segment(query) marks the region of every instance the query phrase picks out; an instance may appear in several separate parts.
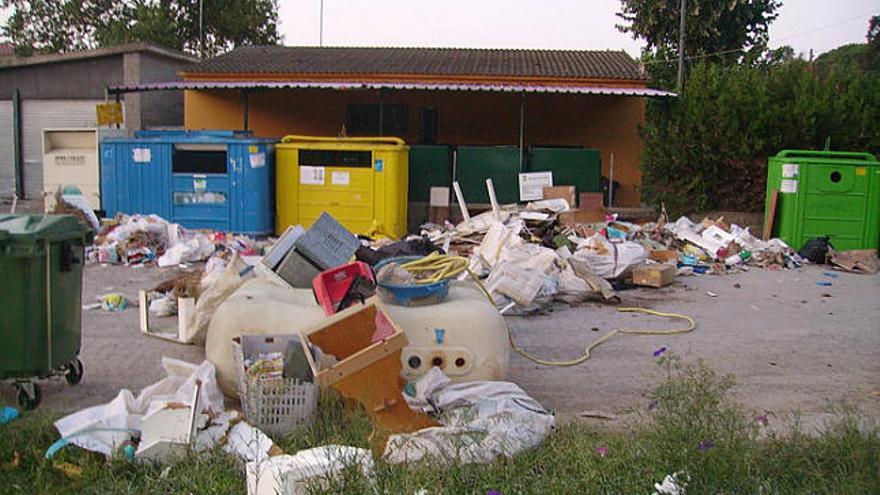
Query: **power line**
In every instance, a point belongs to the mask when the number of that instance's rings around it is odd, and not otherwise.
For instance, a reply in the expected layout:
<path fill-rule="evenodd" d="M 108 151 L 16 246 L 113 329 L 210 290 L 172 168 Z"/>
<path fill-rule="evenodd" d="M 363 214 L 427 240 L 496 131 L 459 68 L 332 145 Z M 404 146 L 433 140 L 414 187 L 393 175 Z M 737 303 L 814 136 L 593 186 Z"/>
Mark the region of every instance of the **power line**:
<path fill-rule="evenodd" d="M 815 28 L 777 40 L 777 43 L 799 37 L 850 22 L 854 20 L 861 19 L 865 16 L 873 14 L 875 11 L 872 10 L 859 15 Z M 737 48 L 697 55 L 687 56 L 684 60 L 694 60 L 732 53 L 745 51 L 747 48 Z M 664 58 L 666 59 L 658 59 L 647 61 L 641 61 L 642 65 L 647 65 L 665 63 L 677 63 L 677 59 Z"/>

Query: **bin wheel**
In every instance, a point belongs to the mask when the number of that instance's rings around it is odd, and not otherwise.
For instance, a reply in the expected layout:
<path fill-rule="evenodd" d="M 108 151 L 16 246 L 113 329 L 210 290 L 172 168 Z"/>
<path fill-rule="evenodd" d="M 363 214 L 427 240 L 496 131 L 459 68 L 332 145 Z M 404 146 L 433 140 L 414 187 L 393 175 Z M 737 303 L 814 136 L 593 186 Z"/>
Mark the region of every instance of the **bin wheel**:
<path fill-rule="evenodd" d="M 83 365 L 79 358 L 75 358 L 67 365 L 67 371 L 65 375 L 65 378 L 68 384 L 75 385 L 79 383 L 82 379 L 84 371 Z"/>
<path fill-rule="evenodd" d="M 41 403 L 41 389 L 39 385 L 34 383 L 28 385 L 33 389 L 33 397 L 28 393 L 27 386 L 19 386 L 18 390 L 17 399 L 19 407 L 25 410 L 33 410 Z"/>

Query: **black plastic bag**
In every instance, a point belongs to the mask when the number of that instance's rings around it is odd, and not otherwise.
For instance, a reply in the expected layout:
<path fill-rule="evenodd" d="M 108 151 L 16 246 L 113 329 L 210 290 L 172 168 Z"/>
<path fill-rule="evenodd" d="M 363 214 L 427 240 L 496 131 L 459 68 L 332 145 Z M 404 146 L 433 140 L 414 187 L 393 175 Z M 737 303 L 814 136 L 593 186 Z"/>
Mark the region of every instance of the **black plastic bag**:
<path fill-rule="evenodd" d="M 440 252 L 442 255 L 442 249 L 436 246 L 426 237 L 420 237 L 409 240 L 391 243 L 376 250 L 363 246 L 359 248 L 355 255 L 357 260 L 362 261 L 372 266 L 385 258 L 401 256 L 425 256 L 434 252 Z"/>
<path fill-rule="evenodd" d="M 804 245 L 798 253 L 802 258 L 806 259 L 815 264 L 826 264 L 830 249 L 834 246 L 830 243 L 830 237 L 826 236 L 811 239 Z"/>

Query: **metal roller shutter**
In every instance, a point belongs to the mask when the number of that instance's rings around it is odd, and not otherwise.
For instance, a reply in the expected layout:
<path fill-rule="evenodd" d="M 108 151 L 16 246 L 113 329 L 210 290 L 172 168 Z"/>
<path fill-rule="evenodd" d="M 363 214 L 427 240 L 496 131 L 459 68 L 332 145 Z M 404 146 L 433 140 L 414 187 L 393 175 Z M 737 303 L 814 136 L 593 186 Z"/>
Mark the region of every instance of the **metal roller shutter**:
<path fill-rule="evenodd" d="M 15 191 L 15 178 L 13 154 L 13 138 L 12 134 L 13 126 L 12 101 L 8 100 L 0 101 L 0 198 L 9 198 L 13 196 Z"/>

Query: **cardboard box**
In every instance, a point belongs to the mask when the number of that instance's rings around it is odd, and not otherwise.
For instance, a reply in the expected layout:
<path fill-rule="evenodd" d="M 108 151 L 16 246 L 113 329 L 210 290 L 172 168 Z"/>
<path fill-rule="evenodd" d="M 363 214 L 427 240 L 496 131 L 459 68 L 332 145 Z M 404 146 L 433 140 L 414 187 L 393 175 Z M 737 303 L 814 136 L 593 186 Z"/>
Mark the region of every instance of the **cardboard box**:
<path fill-rule="evenodd" d="M 581 192 L 578 196 L 579 201 L 577 206 L 580 208 L 589 208 L 604 207 L 604 194 L 600 192 Z"/>
<path fill-rule="evenodd" d="M 554 199 L 565 199 L 568 203 L 570 208 L 575 208 L 577 204 L 576 190 L 575 186 L 560 185 L 562 186 L 544 187 L 543 190 L 543 200 Z"/>
<path fill-rule="evenodd" d="M 649 259 L 662 263 L 677 262 L 678 260 L 678 256 L 676 252 L 672 250 L 662 249 L 664 250 L 652 250 L 649 255 Z"/>
<path fill-rule="evenodd" d="M 603 206 L 599 208 L 584 208 L 563 212 L 559 214 L 559 218 L 560 222 L 569 227 L 574 227 L 583 224 L 590 224 L 605 221 L 605 210 Z"/>
<path fill-rule="evenodd" d="M 633 284 L 643 286 L 659 288 L 668 285 L 673 281 L 676 272 L 676 268 L 669 264 L 662 263 L 653 265 L 645 265 L 633 268 L 632 272 Z"/>

